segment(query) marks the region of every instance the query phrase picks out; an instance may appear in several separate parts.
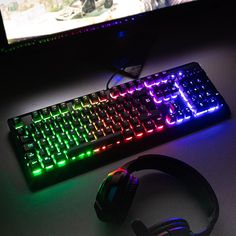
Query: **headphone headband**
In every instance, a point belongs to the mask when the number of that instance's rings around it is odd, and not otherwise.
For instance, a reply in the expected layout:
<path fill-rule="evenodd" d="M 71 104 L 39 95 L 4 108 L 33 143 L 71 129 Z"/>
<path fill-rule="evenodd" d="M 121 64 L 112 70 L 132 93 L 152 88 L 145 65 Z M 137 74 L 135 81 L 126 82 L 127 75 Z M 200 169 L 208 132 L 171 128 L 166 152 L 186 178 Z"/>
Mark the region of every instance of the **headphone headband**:
<path fill-rule="evenodd" d="M 219 204 L 215 193 L 211 186 L 205 178 L 195 169 L 189 165 L 181 161 L 171 157 L 163 155 L 153 155 L 144 155 L 137 158 L 123 165 L 121 168 L 128 171 L 130 174 L 137 171 L 148 169 L 154 169 L 168 174 L 175 177 L 183 182 L 195 193 L 198 198 L 202 199 L 208 212 L 209 218 L 209 224 L 207 228 L 203 231 L 199 233 L 195 234 L 195 236 L 204 236 L 209 235 L 213 228 L 218 218 L 219 214 Z"/>

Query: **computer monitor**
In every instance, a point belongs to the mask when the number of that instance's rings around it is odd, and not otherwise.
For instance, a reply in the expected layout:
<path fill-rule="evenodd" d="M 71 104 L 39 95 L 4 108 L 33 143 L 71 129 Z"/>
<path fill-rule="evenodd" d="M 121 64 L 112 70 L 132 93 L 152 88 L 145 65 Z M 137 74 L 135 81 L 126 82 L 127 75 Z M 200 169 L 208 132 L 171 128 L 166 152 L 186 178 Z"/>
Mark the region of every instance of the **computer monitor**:
<path fill-rule="evenodd" d="M 35 46 L 35 44 L 48 43 L 54 40 L 58 40 L 72 36 L 86 33 L 109 27 L 112 27 L 134 21 L 138 18 L 143 16 L 149 12 L 156 11 L 161 8 L 169 7 L 189 2 L 198 1 L 196 0 L 0 0 L 0 5 L 2 21 L 4 27 L 2 31 L 6 33 L 2 35 L 2 46 L 7 50 L 11 50 L 27 46 Z M 122 37 L 122 33 L 118 36 Z"/>
<path fill-rule="evenodd" d="M 101 56 L 115 67 L 119 68 L 128 62 L 132 61 L 134 62 L 129 64 L 140 64 L 139 59 L 143 60 L 143 54 L 147 52 L 154 37 L 150 32 L 156 30 L 160 24 L 165 24 L 165 18 L 157 19 L 162 15 L 164 15 L 173 9 L 192 8 L 196 7 L 201 3 L 211 1 L 209 0 L 0 0 L 1 17 L 0 22 L 0 52 L 4 54 L 14 53 L 23 55 L 30 54 L 36 50 L 41 53 L 53 52 L 54 56 L 56 57 L 65 53 L 70 57 L 71 52 L 83 55 L 88 58 L 100 61 Z M 149 29 L 149 35 L 144 33 L 146 29 Z"/>

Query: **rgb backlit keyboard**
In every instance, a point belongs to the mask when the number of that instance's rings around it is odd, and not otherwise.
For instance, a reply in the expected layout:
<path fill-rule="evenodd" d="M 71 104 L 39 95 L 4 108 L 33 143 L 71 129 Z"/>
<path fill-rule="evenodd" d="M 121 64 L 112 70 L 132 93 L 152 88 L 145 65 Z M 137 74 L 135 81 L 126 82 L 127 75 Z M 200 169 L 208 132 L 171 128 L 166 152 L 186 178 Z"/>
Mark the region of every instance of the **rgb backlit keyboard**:
<path fill-rule="evenodd" d="M 141 150 L 147 148 L 151 145 L 156 145 L 220 121 L 230 116 L 230 111 L 223 98 L 216 89 L 200 66 L 196 62 L 182 66 L 112 87 L 108 90 L 104 90 L 93 93 L 9 119 L 8 123 L 19 155 L 19 160 L 29 184 L 32 189 L 37 189 L 43 187 L 88 170 L 110 161 Z"/>

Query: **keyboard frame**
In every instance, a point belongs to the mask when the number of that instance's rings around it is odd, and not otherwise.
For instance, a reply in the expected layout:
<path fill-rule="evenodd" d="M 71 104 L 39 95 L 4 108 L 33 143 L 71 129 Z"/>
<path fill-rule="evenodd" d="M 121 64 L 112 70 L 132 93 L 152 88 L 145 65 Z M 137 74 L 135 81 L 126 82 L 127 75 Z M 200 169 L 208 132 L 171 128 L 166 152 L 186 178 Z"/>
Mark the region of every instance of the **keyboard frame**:
<path fill-rule="evenodd" d="M 20 164 L 28 184 L 31 190 L 35 191 L 62 181 L 102 166 L 148 149 L 170 141 L 216 124 L 226 119 L 230 118 L 231 113 L 230 109 L 221 94 L 220 95 L 224 103 L 224 105 L 216 112 L 208 113 L 198 117 L 197 119 L 192 119 L 187 122 L 183 122 L 175 126 L 170 127 L 166 126 L 164 131 L 156 132 L 138 139 L 128 142 L 123 142 L 119 145 L 115 145 L 110 149 L 96 154 L 82 160 L 76 160 L 67 164 L 63 167 L 54 169 L 51 171 L 46 172 L 41 175 L 33 177 L 26 165 L 26 161 L 24 157 L 25 154 L 17 138 L 17 134 L 13 124 L 13 118 L 8 119 L 8 125 L 10 129 L 10 138 L 16 152 L 17 158 Z M 182 69 L 193 66 L 195 67 L 200 65 L 196 61 L 164 71 L 166 73 L 173 73 Z M 87 94 L 61 102 L 67 103 L 73 102 L 74 99 L 82 97 L 90 94 Z M 33 111 L 15 117 L 23 118 L 22 117 L 30 115 Z M 37 111 L 48 107 L 43 107 L 34 111 Z M 54 105 L 59 105 L 60 103 L 50 105 L 48 108 Z M 203 70 L 208 79 L 211 81 L 204 70 Z M 147 78 L 148 76 L 140 78 L 140 80 Z M 212 82 L 211 83 L 214 88 L 218 91 Z M 101 91 L 100 89 L 94 93 Z"/>

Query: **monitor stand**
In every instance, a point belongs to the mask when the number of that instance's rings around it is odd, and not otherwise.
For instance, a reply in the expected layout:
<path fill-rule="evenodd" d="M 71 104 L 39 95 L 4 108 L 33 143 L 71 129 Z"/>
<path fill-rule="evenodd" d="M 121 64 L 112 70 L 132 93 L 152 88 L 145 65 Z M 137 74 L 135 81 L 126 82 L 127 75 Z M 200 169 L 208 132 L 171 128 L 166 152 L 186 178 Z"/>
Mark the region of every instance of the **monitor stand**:
<path fill-rule="evenodd" d="M 136 29 L 130 30 L 125 31 L 116 31 L 109 35 L 108 36 L 107 43 L 102 36 L 102 42 L 98 43 L 103 46 L 94 50 L 96 55 L 103 55 L 102 57 L 98 56 L 94 58 L 96 62 L 105 67 L 110 69 L 115 72 L 135 79 L 139 78 L 141 72 L 143 68 L 144 64 L 152 46 L 156 39 L 153 34 L 148 34 L 146 30 L 141 32 Z M 118 35 L 124 35 L 121 37 Z"/>

